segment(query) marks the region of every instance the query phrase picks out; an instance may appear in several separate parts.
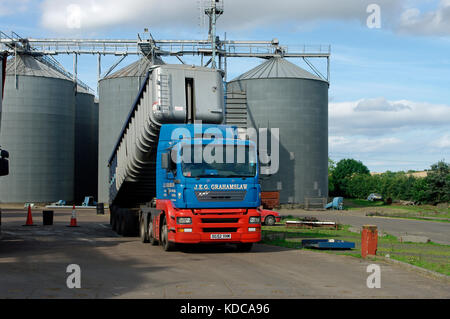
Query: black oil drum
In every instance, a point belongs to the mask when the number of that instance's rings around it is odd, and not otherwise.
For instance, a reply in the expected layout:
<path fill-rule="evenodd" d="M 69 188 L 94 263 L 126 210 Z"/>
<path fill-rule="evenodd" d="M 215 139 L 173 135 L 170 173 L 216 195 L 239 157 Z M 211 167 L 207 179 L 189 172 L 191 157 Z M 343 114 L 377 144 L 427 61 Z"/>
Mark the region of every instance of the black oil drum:
<path fill-rule="evenodd" d="M 104 203 L 97 203 L 96 210 L 97 208 L 97 215 L 104 215 Z"/>

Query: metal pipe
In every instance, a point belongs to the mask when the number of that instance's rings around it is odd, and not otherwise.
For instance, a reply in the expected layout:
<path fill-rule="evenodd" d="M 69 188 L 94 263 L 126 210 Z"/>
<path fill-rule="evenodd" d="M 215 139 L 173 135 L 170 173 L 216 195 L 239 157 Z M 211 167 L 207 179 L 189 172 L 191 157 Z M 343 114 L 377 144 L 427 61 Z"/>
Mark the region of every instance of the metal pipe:
<path fill-rule="evenodd" d="M 211 15 L 212 23 L 212 29 L 211 33 L 212 41 L 212 68 L 215 69 L 216 69 L 216 17 L 216 4 L 215 0 L 212 0 L 213 5 L 212 12 L 212 17 Z"/>
<path fill-rule="evenodd" d="M 223 43 L 224 52 L 225 50 L 224 59 L 224 81 L 227 82 L 227 59 L 226 48 L 225 43 L 224 45 Z M 225 31 L 224 36 L 224 43 L 227 41 L 227 39 L 226 41 L 227 35 Z"/>

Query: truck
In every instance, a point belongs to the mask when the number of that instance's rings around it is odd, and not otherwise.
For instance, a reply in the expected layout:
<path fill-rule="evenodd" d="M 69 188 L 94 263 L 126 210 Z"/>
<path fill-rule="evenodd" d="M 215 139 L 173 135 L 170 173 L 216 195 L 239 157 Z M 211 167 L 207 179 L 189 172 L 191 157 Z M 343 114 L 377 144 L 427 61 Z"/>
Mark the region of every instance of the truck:
<path fill-rule="evenodd" d="M 160 244 L 165 251 L 173 250 L 180 244 L 222 243 L 236 244 L 239 251 L 249 251 L 261 238 L 261 217 L 258 209 L 261 203 L 257 144 L 241 137 L 236 128 L 222 124 L 224 117 L 224 100 L 223 73 L 219 70 L 196 66 L 163 64 L 150 68 L 121 131 L 108 163 L 110 175 L 110 222 L 113 230 L 124 236 L 138 235 L 143 243 Z"/>

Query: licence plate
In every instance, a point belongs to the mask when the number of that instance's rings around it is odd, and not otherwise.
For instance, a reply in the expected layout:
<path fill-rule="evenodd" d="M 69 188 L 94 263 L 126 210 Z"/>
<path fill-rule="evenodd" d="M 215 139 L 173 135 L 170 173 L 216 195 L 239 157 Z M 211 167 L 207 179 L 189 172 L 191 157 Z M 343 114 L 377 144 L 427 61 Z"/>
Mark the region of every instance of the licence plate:
<path fill-rule="evenodd" d="M 210 237 L 210 239 L 231 239 L 231 234 L 211 234 Z"/>

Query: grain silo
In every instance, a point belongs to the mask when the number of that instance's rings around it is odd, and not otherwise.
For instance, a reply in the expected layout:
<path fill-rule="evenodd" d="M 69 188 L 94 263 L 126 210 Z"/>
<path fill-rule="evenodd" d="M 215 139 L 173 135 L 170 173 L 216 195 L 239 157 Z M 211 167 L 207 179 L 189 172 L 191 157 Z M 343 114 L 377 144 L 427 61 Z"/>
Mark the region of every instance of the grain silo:
<path fill-rule="evenodd" d="M 5 93 L 3 102 L 2 127 L 0 134 L 0 144 L 10 152 L 10 174 L 2 179 L 0 185 L 0 201 L 8 203 L 37 202 L 49 202 L 61 199 L 68 201 L 73 200 L 74 157 L 75 94 L 73 82 L 59 72 L 29 55 L 18 55 L 17 58 L 10 59 L 7 63 Z"/>
<path fill-rule="evenodd" d="M 321 79 L 282 58 L 277 57 L 271 59 L 233 80 L 227 84 L 228 97 L 232 97 L 227 102 L 227 123 L 256 128 L 280 128 L 280 160 L 278 173 L 269 176 L 261 177 L 262 191 L 279 191 L 281 203 L 303 204 L 306 198 L 328 197 L 328 82 Z"/>
<path fill-rule="evenodd" d="M 98 105 L 93 94 L 81 86 L 78 85 L 76 97 L 75 126 L 75 154 L 74 199 L 76 203 L 81 203 L 85 196 L 92 196 L 97 200 L 98 156 Z"/>
<path fill-rule="evenodd" d="M 111 155 L 119 134 L 135 100 L 148 71 L 152 64 L 150 60 L 146 58 L 141 59 L 110 75 L 101 80 L 99 84 L 99 141 L 98 184 L 98 202 L 109 203 L 109 176 L 108 161 Z M 161 59 L 154 62 L 161 65 Z"/>

